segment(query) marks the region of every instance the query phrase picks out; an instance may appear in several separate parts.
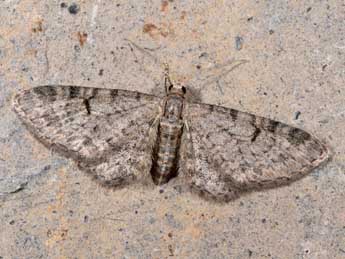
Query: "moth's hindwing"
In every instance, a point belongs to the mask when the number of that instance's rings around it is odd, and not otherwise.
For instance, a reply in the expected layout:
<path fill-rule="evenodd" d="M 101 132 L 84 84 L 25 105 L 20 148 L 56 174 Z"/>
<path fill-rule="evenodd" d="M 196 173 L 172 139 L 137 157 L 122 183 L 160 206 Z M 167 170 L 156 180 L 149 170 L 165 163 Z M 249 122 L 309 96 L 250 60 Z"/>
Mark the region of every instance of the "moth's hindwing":
<path fill-rule="evenodd" d="M 43 143 L 48 147 L 64 155 L 77 161 L 81 167 L 91 173 L 103 183 L 111 185 L 118 185 L 122 183 L 137 180 L 139 176 L 149 177 L 142 172 L 149 172 L 151 167 L 150 146 L 148 135 L 150 127 L 150 121 L 157 116 L 157 109 L 160 99 L 154 96 L 136 92 L 113 89 L 106 89 L 71 86 L 41 86 L 20 93 L 14 99 L 14 109 L 29 130 Z"/>
<path fill-rule="evenodd" d="M 185 110 L 185 118 L 189 125 L 193 148 L 194 172 L 191 182 L 192 187 L 204 194 L 224 200 L 229 200 L 238 196 L 240 192 L 261 188 L 270 187 L 288 183 L 302 177 L 329 157 L 329 150 L 318 140 L 307 132 L 276 121 L 231 109 L 212 105 L 187 103 Z"/>

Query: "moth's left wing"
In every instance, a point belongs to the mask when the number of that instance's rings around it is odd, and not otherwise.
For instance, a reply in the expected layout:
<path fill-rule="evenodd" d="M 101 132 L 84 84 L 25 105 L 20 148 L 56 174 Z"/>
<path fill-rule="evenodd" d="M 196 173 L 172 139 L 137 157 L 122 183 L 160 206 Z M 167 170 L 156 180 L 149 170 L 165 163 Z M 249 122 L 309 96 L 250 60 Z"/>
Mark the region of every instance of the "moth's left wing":
<path fill-rule="evenodd" d="M 303 176 L 328 158 L 329 150 L 317 139 L 305 131 L 276 121 L 231 109 L 223 107 L 204 104 L 186 103 L 184 116 L 188 125 L 193 157 L 189 159 L 187 163 L 182 163 L 182 170 L 189 171 L 192 187 L 209 196 L 223 200 L 229 200 L 234 198 L 244 191 L 286 184 Z"/>
<path fill-rule="evenodd" d="M 111 185 L 118 185 L 125 182 L 129 182 L 146 177 L 149 173 L 151 163 L 150 146 L 150 138 L 151 122 L 158 115 L 160 98 L 155 96 L 137 92 L 115 89 L 90 88 L 86 87 L 54 85 L 56 86 L 41 86 L 19 93 L 14 99 L 14 109 L 26 126 L 36 138 L 48 147 L 77 162 L 82 169 L 90 173 L 104 184 Z"/>

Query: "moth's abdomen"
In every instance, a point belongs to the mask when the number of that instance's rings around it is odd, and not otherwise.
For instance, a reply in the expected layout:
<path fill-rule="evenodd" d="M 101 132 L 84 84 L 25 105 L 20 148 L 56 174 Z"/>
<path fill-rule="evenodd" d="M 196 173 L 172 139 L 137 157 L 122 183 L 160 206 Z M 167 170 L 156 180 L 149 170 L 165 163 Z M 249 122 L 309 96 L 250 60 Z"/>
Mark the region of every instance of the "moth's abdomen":
<path fill-rule="evenodd" d="M 169 181 L 172 177 L 176 176 L 177 172 L 177 166 L 178 154 L 183 125 L 183 122 L 169 122 L 167 119 L 163 118 L 160 123 L 159 130 L 159 134 L 153 156 L 153 164 L 151 172 L 154 183 L 158 185 L 163 184 Z"/>

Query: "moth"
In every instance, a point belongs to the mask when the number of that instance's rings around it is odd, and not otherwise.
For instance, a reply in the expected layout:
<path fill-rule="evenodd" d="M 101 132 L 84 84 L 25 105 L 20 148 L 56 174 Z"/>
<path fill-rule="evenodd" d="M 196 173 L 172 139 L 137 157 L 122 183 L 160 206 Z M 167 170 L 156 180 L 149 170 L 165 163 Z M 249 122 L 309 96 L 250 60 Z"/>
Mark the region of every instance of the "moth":
<path fill-rule="evenodd" d="M 115 89 L 92 88 L 77 86 L 47 85 L 23 91 L 15 96 L 13 104 L 14 110 L 33 135 L 47 147 L 63 155 L 76 161 L 80 169 L 90 174 L 103 185 L 115 187 L 137 182 L 159 185 L 165 184 L 174 178 L 204 196 L 224 201 L 233 200 L 244 192 L 287 184 L 304 176 L 327 159 L 330 155 L 329 149 L 319 140 L 305 131 L 274 120 L 229 108 L 186 100 L 187 88 L 180 84 L 173 84 L 167 72 L 165 78 L 165 86 L 166 94 L 164 98 L 139 92 Z"/>

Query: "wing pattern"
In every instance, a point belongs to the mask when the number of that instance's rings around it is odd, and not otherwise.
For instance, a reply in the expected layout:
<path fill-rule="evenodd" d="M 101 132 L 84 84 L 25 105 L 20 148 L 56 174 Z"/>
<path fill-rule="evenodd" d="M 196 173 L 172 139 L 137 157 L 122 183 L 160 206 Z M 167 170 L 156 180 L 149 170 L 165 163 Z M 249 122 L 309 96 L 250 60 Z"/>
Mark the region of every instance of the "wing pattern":
<path fill-rule="evenodd" d="M 71 86 L 41 86 L 19 93 L 14 100 L 14 109 L 31 132 L 46 146 L 78 162 L 80 167 L 93 175 L 104 184 L 115 185 L 136 180 L 146 176 L 141 172 L 148 172 L 151 165 L 149 132 L 150 128 L 150 123 L 157 115 L 160 99 L 154 96 L 136 92 L 113 89 L 105 89 Z"/>
<path fill-rule="evenodd" d="M 164 105 L 158 97 L 137 92 L 114 89 L 105 89 L 74 86 L 41 86 L 19 93 L 14 99 L 14 109 L 29 130 L 46 146 L 76 161 L 81 169 L 89 173 L 105 185 L 118 186 L 140 180 L 146 182 L 151 180 L 150 170 L 152 166 L 152 148 L 157 140 L 159 119 Z M 185 103 L 183 118 L 185 122 L 179 157 L 180 179 L 205 196 L 227 201 L 236 198 L 241 192 L 286 184 L 302 177 L 329 157 L 329 150 L 318 140 L 307 132 L 276 121 L 231 109 L 205 104 Z"/>
<path fill-rule="evenodd" d="M 256 189 L 275 186 L 288 183 L 302 177 L 329 157 L 329 151 L 323 144 L 310 134 L 304 131 L 273 120 L 228 108 L 204 104 L 194 104 L 190 103 L 186 106 L 185 117 L 189 125 L 192 147 L 194 154 L 190 161 L 194 161 L 191 182 L 192 187 L 202 194 L 223 200 L 230 200 L 237 197 L 241 192 Z"/>

